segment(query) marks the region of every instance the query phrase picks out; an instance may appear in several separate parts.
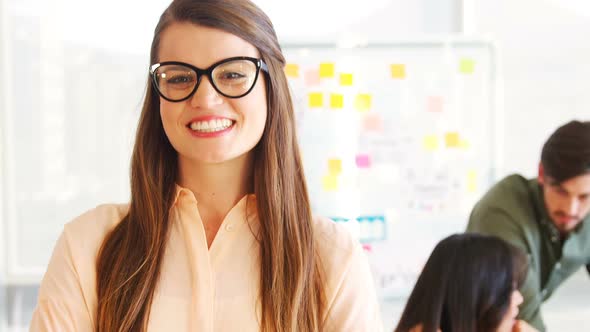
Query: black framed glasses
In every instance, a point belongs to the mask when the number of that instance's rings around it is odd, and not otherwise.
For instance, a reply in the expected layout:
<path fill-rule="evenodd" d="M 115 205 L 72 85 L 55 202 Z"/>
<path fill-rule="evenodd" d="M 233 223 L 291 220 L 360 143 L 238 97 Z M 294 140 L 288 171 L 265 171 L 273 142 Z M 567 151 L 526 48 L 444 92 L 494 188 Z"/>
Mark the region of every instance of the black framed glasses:
<path fill-rule="evenodd" d="M 265 63 L 260 59 L 249 57 L 231 57 L 215 63 L 206 69 L 201 69 L 187 63 L 175 61 L 170 61 L 154 64 L 150 66 L 150 74 L 154 85 L 160 96 L 169 101 L 174 102 L 181 102 L 191 97 L 196 91 L 203 77 L 207 76 L 212 85 L 217 92 L 222 95 L 229 98 L 239 98 L 244 96 L 251 92 L 256 83 L 261 69 L 268 73 L 268 69 Z"/>

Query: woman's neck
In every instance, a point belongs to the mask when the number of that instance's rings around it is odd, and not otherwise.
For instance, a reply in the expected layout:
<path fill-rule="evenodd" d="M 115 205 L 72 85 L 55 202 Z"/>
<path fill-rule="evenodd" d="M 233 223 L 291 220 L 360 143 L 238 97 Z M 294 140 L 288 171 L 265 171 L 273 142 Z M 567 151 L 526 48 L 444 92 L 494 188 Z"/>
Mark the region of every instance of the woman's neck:
<path fill-rule="evenodd" d="M 197 199 L 199 212 L 206 230 L 209 244 L 210 245 L 226 215 L 246 194 L 253 192 L 253 157 L 251 153 L 232 160 L 221 163 L 213 164 L 197 162 L 179 157 L 179 185 L 192 191 Z"/>

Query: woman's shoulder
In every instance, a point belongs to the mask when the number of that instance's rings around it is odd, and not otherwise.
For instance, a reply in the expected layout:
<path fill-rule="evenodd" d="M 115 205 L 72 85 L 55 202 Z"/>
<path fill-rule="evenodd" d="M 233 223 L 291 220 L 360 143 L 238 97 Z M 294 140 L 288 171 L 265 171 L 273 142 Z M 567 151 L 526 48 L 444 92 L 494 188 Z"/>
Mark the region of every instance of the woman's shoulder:
<path fill-rule="evenodd" d="M 362 246 L 358 240 L 353 237 L 351 232 L 343 225 L 323 217 L 314 217 L 314 230 L 315 244 L 321 264 L 329 280 L 333 278 L 340 279 L 345 275 L 350 268 L 354 269 L 356 265 L 362 264 L 366 257 L 363 252 Z"/>
<path fill-rule="evenodd" d="M 316 246 L 324 281 L 326 286 L 325 290 L 327 310 L 325 324 L 327 331 L 382 331 L 382 325 L 375 290 L 367 256 L 366 256 L 361 244 L 344 224 L 338 223 L 326 218 L 314 217 Z"/>
<path fill-rule="evenodd" d="M 346 256 L 350 255 L 354 250 L 361 246 L 360 245 L 359 241 L 354 238 L 349 230 L 342 225 L 328 218 L 319 216 L 314 216 L 313 219 L 315 239 L 317 244 L 321 250 L 326 251 L 325 253 L 331 256 L 340 254 Z"/>
<path fill-rule="evenodd" d="M 75 218 L 64 226 L 63 236 L 72 254 L 74 259 L 82 261 L 89 259 L 90 262 L 94 263 L 99 250 L 106 236 L 127 214 L 129 208 L 129 204 L 104 204 L 87 211 Z"/>
<path fill-rule="evenodd" d="M 78 313 L 85 312 L 92 316 L 96 308 L 96 258 L 106 235 L 122 220 L 128 211 L 128 205 L 107 204 L 99 206 L 86 212 L 75 218 L 64 226 L 64 230 L 56 243 L 39 291 L 39 312 L 50 309 L 52 305 L 57 306 L 71 305 L 75 307 L 74 311 Z"/>
<path fill-rule="evenodd" d="M 65 225 L 64 229 L 64 233 L 71 237 L 82 238 L 89 240 L 89 237 L 103 237 L 119 223 L 128 213 L 129 205 L 127 204 L 104 204 L 96 207 L 81 214 Z"/>

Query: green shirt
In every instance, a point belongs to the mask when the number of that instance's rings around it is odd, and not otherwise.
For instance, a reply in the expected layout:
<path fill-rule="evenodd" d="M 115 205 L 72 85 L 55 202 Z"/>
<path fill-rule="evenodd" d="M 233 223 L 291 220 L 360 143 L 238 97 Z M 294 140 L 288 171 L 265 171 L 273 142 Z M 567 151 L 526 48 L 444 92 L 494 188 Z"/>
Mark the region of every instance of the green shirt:
<path fill-rule="evenodd" d="M 586 217 L 566 239 L 562 241 L 559 233 L 549 217 L 545 207 L 542 188 L 536 179 L 528 180 L 519 175 L 511 175 L 501 181 L 491 188 L 475 206 L 470 216 L 467 231 L 499 236 L 527 252 L 529 263 L 529 270 L 525 281 L 520 290 L 524 298 L 524 303 L 520 306 L 519 318 L 527 321 L 541 331 L 546 331 L 540 312 L 541 303 L 549 298 L 557 287 L 582 266 L 590 263 L 590 214 Z"/>

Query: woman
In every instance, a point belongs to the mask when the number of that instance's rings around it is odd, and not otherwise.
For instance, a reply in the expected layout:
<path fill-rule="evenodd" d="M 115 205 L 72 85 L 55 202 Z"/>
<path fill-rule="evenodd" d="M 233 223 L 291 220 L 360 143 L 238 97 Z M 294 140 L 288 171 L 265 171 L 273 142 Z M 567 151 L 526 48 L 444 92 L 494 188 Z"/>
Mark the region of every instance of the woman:
<path fill-rule="evenodd" d="M 536 331 L 525 322 L 517 320 L 518 307 L 523 301 L 518 289 L 526 277 L 527 263 L 526 257 L 519 249 L 496 237 L 470 233 L 451 235 L 442 240 L 434 249 L 426 263 L 409 298 L 395 332 L 450 332 L 481 332 Z"/>
<path fill-rule="evenodd" d="M 156 28 L 151 49 L 150 79 L 138 127 L 131 166 L 131 200 L 128 206 L 105 205 L 88 212 L 67 225 L 56 247 L 42 284 L 31 327 L 33 331 L 340 331 L 379 331 L 381 327 L 369 269 L 360 246 L 344 231 L 330 221 L 312 217 L 295 133 L 292 102 L 283 68 L 285 64 L 272 24 L 263 12 L 247 0 L 176 0 L 165 10 Z"/>

